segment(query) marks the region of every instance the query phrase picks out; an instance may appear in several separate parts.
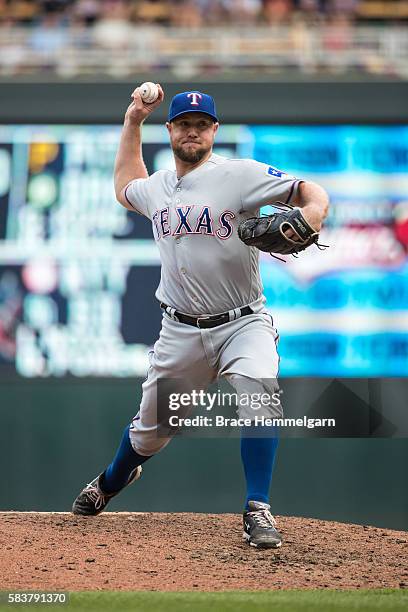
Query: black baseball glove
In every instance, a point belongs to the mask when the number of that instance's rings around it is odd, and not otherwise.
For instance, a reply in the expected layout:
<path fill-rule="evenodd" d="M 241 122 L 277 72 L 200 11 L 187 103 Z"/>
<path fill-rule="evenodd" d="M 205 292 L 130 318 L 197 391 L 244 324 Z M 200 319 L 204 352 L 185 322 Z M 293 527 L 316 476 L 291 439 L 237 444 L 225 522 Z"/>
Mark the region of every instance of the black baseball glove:
<path fill-rule="evenodd" d="M 238 227 L 238 236 L 247 246 L 254 246 L 261 250 L 271 254 L 294 255 L 304 250 L 312 244 L 316 244 L 320 247 L 318 243 L 319 234 L 308 224 L 299 208 L 277 202 L 274 206 L 282 211 L 260 217 L 255 217 L 247 219 L 241 222 Z M 289 228 L 295 233 L 295 238 L 290 238 L 283 233 Z"/>

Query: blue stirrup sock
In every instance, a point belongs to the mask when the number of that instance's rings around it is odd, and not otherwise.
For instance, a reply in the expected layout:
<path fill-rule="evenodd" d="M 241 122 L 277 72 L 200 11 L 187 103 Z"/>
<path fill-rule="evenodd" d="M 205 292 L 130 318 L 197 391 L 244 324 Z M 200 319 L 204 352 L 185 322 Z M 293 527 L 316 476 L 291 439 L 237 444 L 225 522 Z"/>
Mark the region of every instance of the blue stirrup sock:
<path fill-rule="evenodd" d="M 245 510 L 248 510 L 248 502 L 251 500 L 269 503 L 269 490 L 272 478 L 272 472 L 278 444 L 277 430 L 271 431 L 271 428 L 257 427 L 253 426 L 250 428 L 243 428 L 241 434 L 241 455 L 246 481 L 247 490 L 245 506 Z"/>
<path fill-rule="evenodd" d="M 112 462 L 107 468 L 104 473 L 101 480 L 101 487 L 104 492 L 109 493 L 115 493 L 119 491 L 126 485 L 133 470 L 138 466 L 148 460 L 151 456 L 143 456 L 135 452 L 130 442 L 129 434 L 130 424 L 124 430 L 120 445 Z"/>

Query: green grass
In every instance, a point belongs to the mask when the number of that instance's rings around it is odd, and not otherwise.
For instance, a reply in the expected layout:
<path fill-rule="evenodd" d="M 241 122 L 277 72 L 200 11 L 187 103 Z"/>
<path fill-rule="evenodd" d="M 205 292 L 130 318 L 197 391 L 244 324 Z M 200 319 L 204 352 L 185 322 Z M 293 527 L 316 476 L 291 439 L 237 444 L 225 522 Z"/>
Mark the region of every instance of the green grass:
<path fill-rule="evenodd" d="M 314 590 L 304 591 L 296 590 L 259 592 L 237 591 L 209 593 L 199 592 L 148 592 L 144 591 L 126 592 L 91 592 L 71 593 L 69 603 L 64 605 L 44 605 L 0 604 L 0 612 L 8 612 L 12 610 L 53 611 L 65 612 L 76 611 L 105 611 L 126 612 L 130 611 L 145 612 L 234 612 L 343 612 L 355 611 L 368 612 L 377 610 L 383 612 L 395 612 L 408 610 L 408 590 L 382 590 L 335 591 L 329 590 Z"/>

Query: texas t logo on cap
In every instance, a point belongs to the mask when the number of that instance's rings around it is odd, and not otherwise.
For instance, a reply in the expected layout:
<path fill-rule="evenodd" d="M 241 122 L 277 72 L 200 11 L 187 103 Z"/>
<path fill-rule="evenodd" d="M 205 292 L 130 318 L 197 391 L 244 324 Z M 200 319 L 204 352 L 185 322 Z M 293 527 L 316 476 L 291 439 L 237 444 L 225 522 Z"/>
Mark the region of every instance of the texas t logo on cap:
<path fill-rule="evenodd" d="M 191 105 L 197 106 L 199 105 L 198 98 L 201 102 L 202 96 L 200 93 L 196 92 L 190 92 L 192 93 L 188 93 L 186 97 L 191 98 Z"/>
<path fill-rule="evenodd" d="M 169 108 L 168 121 L 170 122 L 184 113 L 193 112 L 201 112 L 210 116 L 214 121 L 218 122 L 218 121 L 214 99 L 210 95 L 196 91 L 186 92 L 180 93 L 173 97 Z"/>

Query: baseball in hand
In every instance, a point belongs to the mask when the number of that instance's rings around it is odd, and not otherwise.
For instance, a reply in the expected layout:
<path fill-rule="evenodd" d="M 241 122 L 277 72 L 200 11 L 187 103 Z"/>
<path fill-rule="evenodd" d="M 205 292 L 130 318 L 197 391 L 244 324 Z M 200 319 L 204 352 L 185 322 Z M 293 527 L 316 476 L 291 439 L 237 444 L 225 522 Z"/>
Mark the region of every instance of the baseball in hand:
<path fill-rule="evenodd" d="M 158 97 L 159 93 L 158 87 L 155 83 L 151 82 L 146 82 L 139 86 L 139 92 L 143 102 L 148 103 L 152 103 L 156 101 Z"/>

